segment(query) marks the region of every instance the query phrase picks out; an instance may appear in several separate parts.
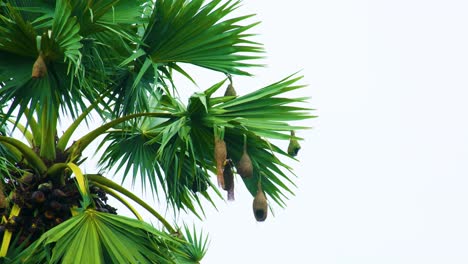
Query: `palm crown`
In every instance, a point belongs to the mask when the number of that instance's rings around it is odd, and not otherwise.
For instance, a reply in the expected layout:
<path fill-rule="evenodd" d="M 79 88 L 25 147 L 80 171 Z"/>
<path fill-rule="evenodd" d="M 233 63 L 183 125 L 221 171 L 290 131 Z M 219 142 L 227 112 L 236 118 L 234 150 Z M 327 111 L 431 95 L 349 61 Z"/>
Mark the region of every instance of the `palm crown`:
<path fill-rule="evenodd" d="M 282 207 L 289 190 L 291 169 L 279 157 L 290 158 L 298 152 L 284 151 L 268 139 L 290 140 L 296 144 L 298 139 L 291 131 L 304 129 L 287 122 L 310 118 L 309 110 L 296 105 L 308 99 L 283 97 L 284 93 L 304 87 L 296 83 L 302 78 L 294 75 L 239 97 L 233 93 L 232 78 L 237 75 L 250 75 L 248 69 L 261 65 L 254 62 L 262 56 L 262 45 L 252 41 L 251 28 L 258 24 L 246 22 L 252 15 L 234 17 L 232 12 L 239 7 L 240 1 L 166 0 L 149 1 L 121 0 L 105 0 L 83 1 L 62 0 L 22 1 L 0 1 L 0 103 L 3 107 L 1 112 L 0 159 L 0 209 L 3 215 L 0 227 L 3 233 L 0 257 L 15 263 L 198 263 L 206 249 L 206 238 L 186 227 L 181 233 L 144 201 L 106 175 L 110 169 L 122 171 L 124 180 L 141 180 L 143 189 L 149 189 L 155 197 L 164 197 L 175 211 L 188 210 L 202 218 L 202 198 L 214 203 L 209 190 L 221 196 L 219 187 L 226 189 L 232 199 L 234 170 L 238 172 L 247 188 L 255 199 L 254 207 L 256 219 L 263 222 L 267 209 L 266 197 Z M 172 74 L 177 71 L 195 83 L 195 79 L 183 69 L 183 62 L 227 74 L 227 78 L 191 96 L 187 105 L 178 100 Z M 82 152 L 99 137 L 101 171 L 86 175 L 80 166 L 86 158 Z M 75 141 L 69 142 L 80 124 L 87 121 L 91 114 L 99 117 L 103 123 Z M 127 200 L 133 200 L 154 215 L 164 226 L 159 230 L 145 222 Z M 107 203 L 107 195 L 115 197 L 131 210 L 137 219 L 116 215 L 116 209 Z M 58 122 L 68 116 L 74 120 L 62 133 L 58 133 Z M 227 85 L 231 90 L 224 96 L 215 96 L 216 92 Z M 212 172 L 218 176 L 218 185 L 210 180 Z M 21 132 L 22 137 L 14 136 L 13 131 Z"/>

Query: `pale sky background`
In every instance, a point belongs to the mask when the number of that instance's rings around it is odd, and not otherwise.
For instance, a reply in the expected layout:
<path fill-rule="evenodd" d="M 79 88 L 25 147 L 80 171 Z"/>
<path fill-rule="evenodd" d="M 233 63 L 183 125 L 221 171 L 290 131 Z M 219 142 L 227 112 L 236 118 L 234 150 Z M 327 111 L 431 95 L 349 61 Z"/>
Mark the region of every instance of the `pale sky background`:
<path fill-rule="evenodd" d="M 218 201 L 218 211 L 209 209 L 203 222 L 183 215 L 177 219 L 197 226 L 210 234 L 210 248 L 202 264 L 266 263 L 363 264 L 468 263 L 468 125 L 466 115 L 468 111 L 468 1 L 419 1 L 411 0 L 377 1 L 346 0 L 309 1 L 301 0 L 278 1 L 256 0 L 244 2 L 237 15 L 255 13 L 262 24 L 253 30 L 261 35 L 256 39 L 264 44 L 267 52 L 266 68 L 254 70 L 256 78 L 234 78 L 236 89 L 243 93 L 265 86 L 301 69 L 308 88 L 302 90 L 300 96 L 311 96 L 310 105 L 319 118 L 306 121 L 313 129 L 298 134 L 306 139 L 298 156 L 300 163 L 290 162 L 298 176 L 296 195 L 289 200 L 287 209 L 275 208 L 275 216 L 269 215 L 265 223 L 257 223 L 252 214 L 252 198 L 238 179 L 235 202 Z M 223 75 L 200 72 L 197 80 L 203 89 L 220 80 Z M 157 209 L 161 206 L 147 198 Z"/>

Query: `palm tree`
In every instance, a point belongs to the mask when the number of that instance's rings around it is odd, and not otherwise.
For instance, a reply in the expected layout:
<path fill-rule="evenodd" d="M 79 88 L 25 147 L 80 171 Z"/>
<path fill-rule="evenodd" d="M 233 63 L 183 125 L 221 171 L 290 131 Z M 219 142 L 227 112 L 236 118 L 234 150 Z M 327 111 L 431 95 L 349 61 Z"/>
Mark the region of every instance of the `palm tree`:
<path fill-rule="evenodd" d="M 262 45 L 251 40 L 254 35 L 250 31 L 257 23 L 246 23 L 252 15 L 234 16 L 233 11 L 239 7 L 240 1 L 166 0 L 81 0 L 0 1 L 0 140 L 0 204 L 2 236 L 0 254 L 3 263 L 198 263 L 206 251 L 206 237 L 193 229 L 172 226 L 159 212 L 129 190 L 112 180 L 113 171 L 123 173 L 123 181 L 141 181 L 142 190 L 147 190 L 156 198 L 164 199 L 176 213 L 183 209 L 203 218 L 203 199 L 213 203 L 213 195 L 222 197 L 222 189 L 227 190 L 228 198 L 232 199 L 236 170 L 242 177 L 242 181 L 255 199 L 254 214 L 258 221 L 265 220 L 270 201 L 284 207 L 285 198 L 293 193 L 290 189 L 292 171 L 281 159 L 293 156 L 268 140 L 299 140 L 291 131 L 305 128 L 287 123 L 310 118 L 309 109 L 295 105 L 304 102 L 308 98 L 288 98 L 282 94 L 304 87 L 297 83 L 302 76 L 293 75 L 247 94 L 237 96 L 232 85 L 232 77 L 251 74 L 247 70 L 261 65 L 255 62 L 263 53 Z M 195 93 L 185 105 L 178 98 L 173 76 L 176 71 L 195 83 L 196 79 L 182 68 L 186 63 L 223 73 L 227 76 L 202 92 Z M 95 144 L 98 139 L 99 171 L 86 174 L 82 166 L 87 158 L 82 153 Z M 108 196 L 114 197 L 133 212 L 135 218 L 121 217 L 107 201 Z M 161 223 L 155 226 L 145 223 L 130 201 L 138 203 Z M 90 131 L 75 140 L 77 128 L 85 122 Z M 99 120 L 100 126 L 91 126 L 88 122 L 91 116 Z M 67 128 L 60 127 L 60 120 L 73 120 Z M 215 94 L 227 84 L 228 90 L 224 96 Z M 217 174 L 217 181 L 211 182 L 211 174 Z"/>

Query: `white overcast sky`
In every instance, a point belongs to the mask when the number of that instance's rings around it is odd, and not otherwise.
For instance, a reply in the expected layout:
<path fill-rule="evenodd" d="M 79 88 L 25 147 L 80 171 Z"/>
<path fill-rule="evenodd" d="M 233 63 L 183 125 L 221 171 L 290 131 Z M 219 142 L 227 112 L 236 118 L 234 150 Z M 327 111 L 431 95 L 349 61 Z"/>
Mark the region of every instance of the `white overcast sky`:
<path fill-rule="evenodd" d="M 244 2 L 239 12 L 255 13 L 262 23 L 257 29 L 267 51 L 266 68 L 257 71 L 257 80 L 245 80 L 246 86 L 258 87 L 301 69 L 309 86 L 303 93 L 313 98 L 309 101 L 319 118 L 307 122 L 315 128 L 299 135 L 307 138 L 299 155 L 301 162 L 293 165 L 298 176 L 298 189 L 285 210 L 276 210 L 276 216 L 261 224 L 254 221 L 251 210 L 251 199 L 241 190 L 237 190 L 238 201 L 220 207 L 218 212 L 209 215 L 203 224 L 211 236 L 211 245 L 204 264 L 225 263 L 351 263 L 362 264 L 409 263 L 468 263 L 468 28 L 468 1 L 377 1 L 343 0 L 311 1 L 299 0 L 279 1 L 257 0 Z"/>
<path fill-rule="evenodd" d="M 256 39 L 265 44 L 267 68 L 254 70 L 255 78 L 235 78 L 236 88 L 243 93 L 262 87 L 299 70 L 305 77 L 303 82 L 309 85 L 300 95 L 311 96 L 310 105 L 319 117 L 305 122 L 314 129 L 298 134 L 306 139 L 298 157 L 301 163 L 291 163 L 298 175 L 296 195 L 289 200 L 287 209 L 276 208 L 274 218 L 270 215 L 264 224 L 255 222 L 252 212 L 252 199 L 238 180 L 235 203 L 218 201 L 218 211 L 207 209 L 207 217 L 202 221 L 188 220 L 210 234 L 210 247 L 203 264 L 278 263 L 407 264 L 468 263 L 468 117 L 468 29 L 468 1 L 432 1 L 400 0 L 386 1 L 336 0 L 318 1 L 292 0 L 286 1 L 246 0 L 236 14 L 256 13 L 261 23 L 254 31 L 261 35 Z M 222 75 L 203 75 L 197 78 L 202 89 L 222 79 Z"/>

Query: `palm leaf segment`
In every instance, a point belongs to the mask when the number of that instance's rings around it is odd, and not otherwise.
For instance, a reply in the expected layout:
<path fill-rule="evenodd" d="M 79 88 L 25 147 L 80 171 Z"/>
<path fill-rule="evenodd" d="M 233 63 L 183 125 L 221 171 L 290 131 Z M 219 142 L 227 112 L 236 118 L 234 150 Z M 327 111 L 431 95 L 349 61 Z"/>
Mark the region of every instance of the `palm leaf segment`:
<path fill-rule="evenodd" d="M 185 242 L 159 231 L 146 223 L 136 220 L 88 209 L 81 212 L 76 216 L 47 232 L 38 240 L 14 259 L 13 263 L 130 263 L 176 263 L 174 259 L 184 257 L 184 254 L 179 252 Z"/>
<path fill-rule="evenodd" d="M 207 186 L 213 186 L 209 177 L 209 171 L 214 172 L 213 141 L 215 127 L 225 127 L 224 139 L 228 147 L 228 156 L 235 161 L 239 161 L 242 154 L 244 135 L 248 138 L 249 153 L 253 161 L 254 171 L 253 178 L 243 180 L 250 192 L 255 195 L 257 183 L 261 177 L 264 190 L 280 205 L 284 205 L 285 192 L 292 193 L 287 182 L 293 184 L 282 169 L 291 170 L 273 153 L 289 157 L 283 150 L 268 141 L 267 138 L 289 140 L 289 131 L 305 128 L 298 126 L 291 126 L 286 122 L 306 119 L 311 117 L 308 113 L 309 109 L 290 105 L 304 102 L 308 98 L 284 98 L 277 95 L 304 87 L 294 84 L 302 78 L 292 76 L 249 94 L 237 98 L 229 97 L 213 97 L 213 93 L 221 87 L 223 82 L 218 83 L 204 92 L 192 96 L 187 107 L 168 96 L 164 96 L 160 101 L 159 109 L 175 113 L 173 118 L 152 123 L 145 119 L 139 126 L 140 130 L 132 130 L 132 124 L 109 133 L 101 145 L 107 145 L 100 163 L 106 168 L 125 168 L 124 175 L 144 176 L 143 183 L 148 182 L 155 191 L 162 186 L 167 198 L 175 208 L 187 208 L 196 213 L 194 205 L 199 203 L 198 193 L 211 200 L 206 191 Z"/>
<path fill-rule="evenodd" d="M 21 115 L 27 107 L 35 110 L 37 106 L 54 104 L 54 108 L 63 107 L 64 112 L 73 114 L 79 109 L 83 110 L 84 100 L 93 101 L 110 87 L 113 91 L 111 99 L 116 101 L 115 109 L 123 110 L 142 110 L 130 104 L 146 105 L 144 93 L 151 91 L 149 84 L 165 81 L 161 76 L 172 77 L 168 67 L 186 74 L 176 63 L 181 62 L 188 63 L 231 74 L 250 74 L 242 69 L 255 65 L 246 61 L 258 58 L 255 54 L 263 51 L 260 45 L 246 39 L 251 35 L 244 32 L 256 25 L 241 26 L 237 24 L 251 16 L 245 16 L 222 20 L 239 6 L 239 2 L 215 0 L 203 5 L 204 1 L 170 0 L 157 1 L 153 12 L 148 14 L 149 7 L 140 1 L 119 1 L 115 0 L 85 1 L 57 0 L 55 4 L 51 1 L 37 1 L 32 5 L 21 2 L 2 5 L 0 15 L 0 31 L 3 35 L 0 39 L 0 103 L 6 104 L 13 100 L 8 115 L 19 107 Z M 31 69 L 39 54 L 43 55 L 48 74 L 43 78 L 31 79 Z M 49 110 L 50 115 L 56 111 Z"/>
<path fill-rule="evenodd" d="M 57 1 L 57 7 L 52 15 L 47 8 L 41 10 L 44 15 L 34 22 L 25 21 L 17 9 L 9 5 L 5 9 L 5 15 L 1 21 L 0 31 L 4 31 L 6 35 L 0 39 L 0 55 L 2 59 L 0 65 L 0 80 L 3 84 L 0 93 L 2 104 L 13 99 L 8 115 L 18 107 L 21 115 L 27 107 L 34 109 L 39 108 L 42 113 L 46 104 L 53 109 L 47 111 L 49 119 L 56 118 L 58 107 L 66 102 L 71 102 L 66 105 L 72 112 L 76 107 L 77 98 L 81 97 L 77 85 L 73 91 L 69 89 L 73 84 L 70 77 L 64 78 L 70 68 L 79 69 L 81 54 L 79 50 L 82 46 L 79 33 L 80 27 L 76 22 L 76 18 L 71 17 L 71 7 L 64 1 Z M 30 77 L 33 64 L 40 53 L 43 58 L 48 72 L 43 78 L 34 79 Z M 79 104 L 83 102 L 78 99 Z"/>
<path fill-rule="evenodd" d="M 244 61 L 259 58 L 251 55 L 262 51 L 261 47 L 256 43 L 246 40 L 250 35 L 244 32 L 257 24 L 255 23 L 245 27 L 235 24 L 252 16 L 244 16 L 221 21 L 226 16 L 239 6 L 240 1 L 227 1 L 220 5 L 221 0 L 211 1 L 203 6 L 204 0 L 189 1 L 185 0 L 162 0 L 156 2 L 156 11 L 150 19 L 149 28 L 143 38 L 148 47 L 143 47 L 154 62 L 166 64 L 173 62 L 182 62 L 194 64 L 203 67 L 231 74 L 239 74 L 248 75 L 248 73 L 239 69 L 245 67 L 250 67 L 255 65 Z"/>

